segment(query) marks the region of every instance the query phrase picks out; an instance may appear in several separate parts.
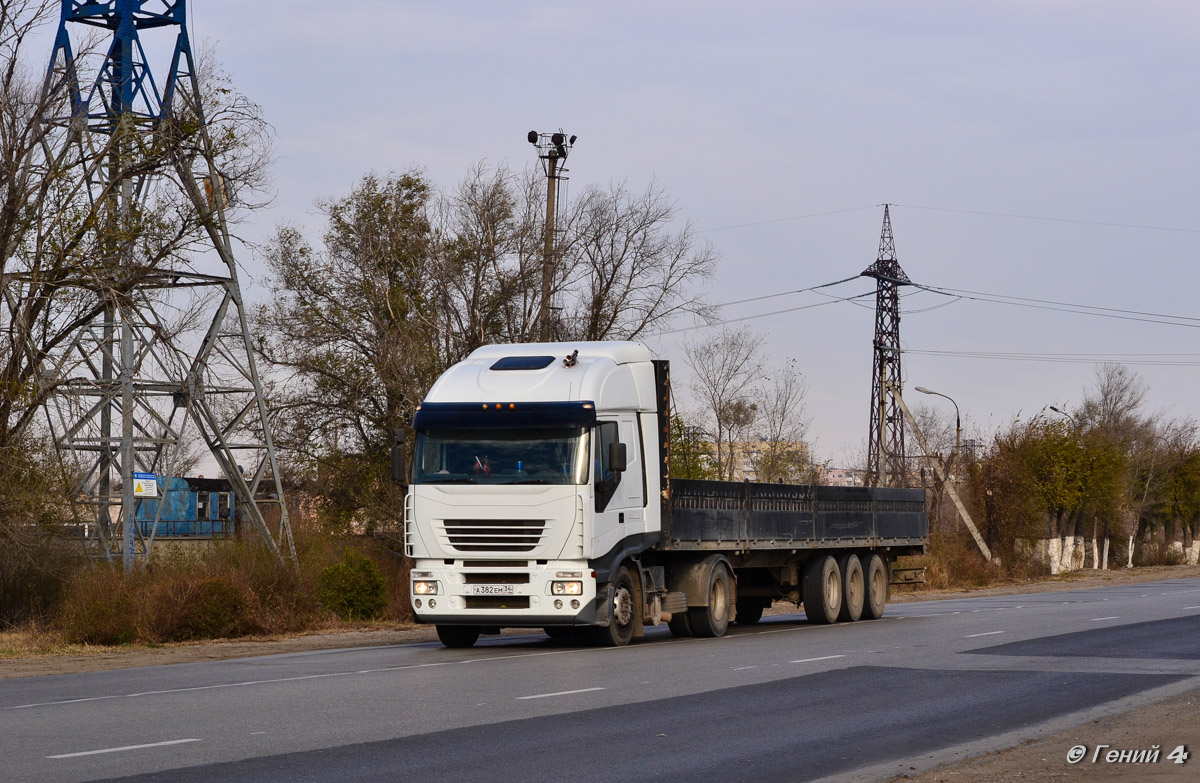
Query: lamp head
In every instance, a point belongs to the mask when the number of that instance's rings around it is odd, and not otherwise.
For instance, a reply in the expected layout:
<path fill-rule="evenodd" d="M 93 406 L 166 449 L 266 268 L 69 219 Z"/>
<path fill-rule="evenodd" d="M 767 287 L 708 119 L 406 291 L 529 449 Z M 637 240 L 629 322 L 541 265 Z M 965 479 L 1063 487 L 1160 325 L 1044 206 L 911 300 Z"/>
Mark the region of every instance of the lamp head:
<path fill-rule="evenodd" d="M 527 140 L 532 144 L 537 144 L 539 137 L 538 131 L 530 130 L 527 135 Z"/>

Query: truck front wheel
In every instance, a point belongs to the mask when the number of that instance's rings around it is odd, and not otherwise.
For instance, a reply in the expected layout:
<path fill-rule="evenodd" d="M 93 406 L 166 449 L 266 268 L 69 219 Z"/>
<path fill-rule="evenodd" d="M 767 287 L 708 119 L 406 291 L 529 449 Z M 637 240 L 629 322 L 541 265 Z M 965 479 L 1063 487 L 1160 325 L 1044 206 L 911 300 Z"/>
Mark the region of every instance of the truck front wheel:
<path fill-rule="evenodd" d="M 468 648 L 474 645 L 481 633 L 481 628 L 477 626 L 437 625 L 436 630 L 440 641 L 448 648 Z"/>
<path fill-rule="evenodd" d="M 728 570 L 721 564 L 715 564 L 710 571 L 708 593 L 708 606 L 691 608 L 688 611 L 688 621 L 692 633 L 699 637 L 720 637 L 724 635 L 729 625 L 733 601 L 732 581 Z"/>
<path fill-rule="evenodd" d="M 841 611 L 843 599 L 842 578 L 836 559 L 832 555 L 818 556 L 811 558 L 807 565 L 803 582 L 803 603 L 806 616 L 811 624 L 830 624 L 836 622 Z"/>
<path fill-rule="evenodd" d="M 632 574 L 626 566 L 620 566 L 617 571 L 612 583 L 610 624 L 606 627 L 595 627 L 591 629 L 594 641 L 599 645 L 614 647 L 627 645 L 631 641 L 636 627 L 641 623 L 640 600 Z"/>

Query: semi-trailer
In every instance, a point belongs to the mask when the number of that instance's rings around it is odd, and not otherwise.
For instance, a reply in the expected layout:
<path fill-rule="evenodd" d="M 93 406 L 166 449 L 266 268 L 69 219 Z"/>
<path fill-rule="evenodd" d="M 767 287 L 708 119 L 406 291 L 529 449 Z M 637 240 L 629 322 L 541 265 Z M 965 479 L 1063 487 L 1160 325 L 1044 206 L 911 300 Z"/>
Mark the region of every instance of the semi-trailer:
<path fill-rule="evenodd" d="M 402 444 L 393 455 L 393 478 L 408 482 L 404 508 L 405 552 L 412 558 L 411 601 L 416 621 L 433 624 L 446 647 L 470 647 L 481 635 L 509 627 L 541 628 L 552 637 L 586 636 L 601 644 L 620 647 L 643 635 L 644 627 L 666 623 L 675 636 L 722 637 L 731 622 L 753 624 L 776 599 L 802 605 L 809 622 L 828 623 L 878 619 L 884 612 L 896 558 L 926 551 L 928 527 L 923 490 L 681 479 L 671 477 L 671 394 L 669 364 L 635 341 L 484 345 L 437 379 L 414 415 L 412 469 L 405 471 Z"/>

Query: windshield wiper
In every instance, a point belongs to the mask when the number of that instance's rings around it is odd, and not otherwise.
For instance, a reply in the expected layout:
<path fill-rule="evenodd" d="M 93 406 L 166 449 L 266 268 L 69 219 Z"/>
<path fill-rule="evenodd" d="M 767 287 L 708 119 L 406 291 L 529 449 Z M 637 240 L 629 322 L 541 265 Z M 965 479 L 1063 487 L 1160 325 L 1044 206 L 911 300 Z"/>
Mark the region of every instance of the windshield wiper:
<path fill-rule="evenodd" d="M 528 479 L 512 482 L 507 482 L 510 484 L 547 484 L 556 483 L 551 481 L 547 479 Z"/>
<path fill-rule="evenodd" d="M 452 478 L 430 478 L 428 477 L 420 483 L 431 484 L 441 484 L 464 483 L 474 484 L 478 483 L 475 479 L 470 477 Z"/>

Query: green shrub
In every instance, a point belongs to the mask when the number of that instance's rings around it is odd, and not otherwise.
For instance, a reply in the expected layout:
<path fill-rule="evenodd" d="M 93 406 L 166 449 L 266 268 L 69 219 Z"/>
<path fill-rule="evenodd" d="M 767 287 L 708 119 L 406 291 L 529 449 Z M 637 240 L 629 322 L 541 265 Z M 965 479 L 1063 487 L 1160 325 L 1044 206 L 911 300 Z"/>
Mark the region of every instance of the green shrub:
<path fill-rule="evenodd" d="M 330 566 L 323 570 L 317 579 L 317 598 L 323 607 L 346 620 L 363 620 L 377 618 L 386 605 L 386 584 L 378 566 L 373 560 L 353 551 L 348 551 L 342 562 Z"/>

